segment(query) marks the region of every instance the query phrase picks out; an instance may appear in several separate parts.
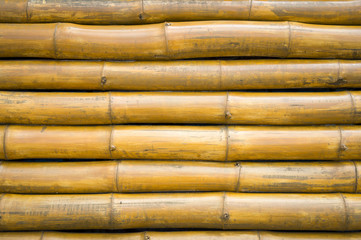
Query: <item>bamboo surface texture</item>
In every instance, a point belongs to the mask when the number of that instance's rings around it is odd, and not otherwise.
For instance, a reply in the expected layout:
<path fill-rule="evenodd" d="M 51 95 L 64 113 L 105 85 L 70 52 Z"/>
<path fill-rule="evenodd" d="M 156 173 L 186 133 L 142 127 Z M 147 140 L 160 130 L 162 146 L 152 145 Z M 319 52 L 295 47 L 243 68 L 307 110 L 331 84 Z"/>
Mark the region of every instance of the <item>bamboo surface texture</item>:
<path fill-rule="evenodd" d="M 345 232 L 341 233 L 325 232 L 282 232 L 260 231 L 198 231 L 166 232 L 154 232 L 146 231 L 148 232 L 126 233 L 78 233 L 56 232 L 0 232 L 0 240 L 16 240 L 20 239 L 35 240 L 151 240 L 195 240 L 193 239 L 202 240 L 282 240 L 361 240 L 361 233 L 355 232 Z"/>
<path fill-rule="evenodd" d="M 344 92 L 330 92 L 308 93 L 301 92 L 291 93 L 284 92 L 278 93 L 226 92 L 118 92 L 83 93 L 75 92 L 71 93 L 35 92 L 0 92 L 0 122 L 4 124 L 46 124 L 69 125 L 119 124 L 132 123 L 176 123 L 181 124 L 188 123 L 262 125 L 300 125 L 323 124 L 354 124 L 361 123 L 361 91 L 346 91 Z"/>
<path fill-rule="evenodd" d="M 219 193 L 176 193 L 120 194 L 90 194 L 50 195 L 29 195 L 3 194 L 1 198 L 1 209 L 0 231 L 25 230 L 113 229 L 170 228 L 201 228 L 247 230 L 308 230 L 331 231 L 348 231 L 361 230 L 361 194 L 293 194 L 237 193 Z"/>
<path fill-rule="evenodd" d="M 303 192 L 307 193 L 330 192 L 361 193 L 361 161 L 293 162 L 240 162 L 236 163 L 163 161 L 125 161 L 63 162 L 2 162 L 0 166 L 0 192 L 5 193 L 93 193 L 126 192 L 153 192 L 208 191 L 248 192 Z"/>
<path fill-rule="evenodd" d="M 200 61 L 196 60 L 143 62 L 114 62 L 86 61 L 20 60 L 0 60 L 0 90 L 27 90 L 31 89 L 68 90 L 119 90 L 144 91 L 164 90 L 183 91 L 206 90 L 210 91 L 221 90 L 266 89 L 301 88 L 361 88 L 361 61 L 355 60 L 300 60 L 286 59 L 278 60 L 214 60 Z"/>
<path fill-rule="evenodd" d="M 81 159 L 128 159 L 193 160 L 232 161 L 245 160 L 361 160 L 361 126 L 300 126 L 296 127 L 256 126 L 148 126 L 63 126 L 20 126 L 14 125 L 8 126 L 2 125 L 0 129 L 0 153 L 0 159 L 11 160 L 17 159 L 56 158 Z"/>
<path fill-rule="evenodd" d="M 343 26 L 317 25 L 287 22 L 235 21 L 205 21 L 201 22 L 178 22 L 143 25 L 121 26 L 101 26 L 79 25 L 66 23 L 46 24 L 0 24 L 0 58 L 27 58 L 84 59 L 145 60 L 201 58 L 214 57 L 249 56 L 287 58 L 328 58 L 361 59 L 361 26 Z"/>
<path fill-rule="evenodd" d="M 233 20 L 288 20 L 302 22 L 333 24 L 343 24 L 348 25 L 352 24 L 361 25 L 361 2 L 357 0 L 344 0 L 340 1 L 330 0 L 306 0 L 302 1 L 296 0 L 281 1 L 277 0 L 235 0 L 231 1 L 221 0 L 209 0 L 205 1 L 199 0 L 193 1 L 171 0 L 162 1 L 158 0 L 130 0 L 126 1 L 112 0 L 107 1 L 95 0 L 84 1 L 78 0 L 49 0 L 45 1 L 41 0 L 20 0 L 14 1 L 4 0 L 0 0 L 0 22 L 27 22 L 31 23 L 42 22 L 70 22 L 86 24 L 130 24 L 151 23 L 167 21 L 206 20 L 222 20 L 226 19 Z"/>

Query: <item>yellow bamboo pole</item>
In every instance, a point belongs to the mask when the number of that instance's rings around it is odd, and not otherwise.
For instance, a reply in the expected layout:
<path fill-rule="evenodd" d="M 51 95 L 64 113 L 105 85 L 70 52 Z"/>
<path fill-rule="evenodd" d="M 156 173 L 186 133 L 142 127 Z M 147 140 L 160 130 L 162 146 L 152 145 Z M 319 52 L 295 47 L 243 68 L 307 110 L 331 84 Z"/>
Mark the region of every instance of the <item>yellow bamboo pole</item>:
<path fill-rule="evenodd" d="M 219 92 L 215 93 L 205 92 L 109 92 L 89 93 L 17 92 L 0 92 L 0 122 L 4 124 L 43 124 L 78 125 L 109 124 L 140 123 L 195 123 L 218 124 L 285 125 L 334 124 L 354 124 L 361 123 L 361 91 L 346 91 L 345 92 L 295 93 L 284 93 Z"/>
<path fill-rule="evenodd" d="M 146 192 L 195 191 L 259 192 L 300 192 L 311 193 L 332 192 L 361 193 L 361 161 L 303 162 L 240 162 L 236 163 L 164 161 L 125 161 L 77 162 L 1 162 L 0 173 L 0 193 L 73 193 Z"/>
<path fill-rule="evenodd" d="M 340 1 L 328 0 L 308 0 L 302 1 L 292 0 L 285 1 L 271 0 L 235 0 L 231 1 L 219 0 L 193 1 L 171 0 L 164 1 L 148 0 L 137 0 L 119 1 L 115 0 L 105 1 L 90 0 L 85 2 L 74 0 L 49 1 L 31 0 L 18 0 L 16 1 L 0 0 L 0 22 L 27 22 L 31 23 L 42 22 L 70 22 L 86 24 L 128 24 L 151 23 L 167 21 L 208 20 L 222 20 L 226 19 L 233 20 L 287 20 L 303 22 L 330 24 L 343 24 L 348 25 L 352 24 L 361 25 L 361 3 L 357 0 L 344 0 Z"/>
<path fill-rule="evenodd" d="M 30 195 L 2 194 L 0 208 L 2 215 L 0 222 L 0 231 L 36 230 L 104 229 L 161 228 L 202 228 L 225 229 L 303 230 L 334 231 L 350 231 L 361 230 L 361 196 L 357 194 L 291 194 L 239 193 L 178 193 L 120 194 L 106 194 Z"/>
<path fill-rule="evenodd" d="M 264 60 L 202 60 L 125 62 L 86 61 L 20 60 L 0 60 L 0 89 L 7 90 L 50 89 L 63 90 L 143 90 L 147 91 L 166 90 L 182 91 L 197 90 L 227 90 L 260 89 L 305 88 L 361 88 L 361 61 L 355 60 L 303 60 L 285 59 L 279 60 L 268 59 Z"/>
<path fill-rule="evenodd" d="M 224 161 L 253 160 L 361 160 L 361 126 L 304 126 L 300 127 L 252 126 L 137 126 L 120 125 L 116 126 L 12 126 L 0 126 L 0 135 L 3 139 L 0 143 L 0 159 L 8 160 L 34 158 L 103 159 L 144 159 L 175 160 L 201 160 Z"/>
<path fill-rule="evenodd" d="M 177 59 L 215 57 L 248 56 L 290 58 L 332 58 L 355 59 L 361 59 L 361 26 L 341 26 L 319 25 L 285 22 L 237 21 L 206 21 L 204 22 L 178 22 L 143 25 L 121 26 L 96 26 L 78 25 L 66 23 L 46 24 L 0 24 L 0 57 L 6 58 L 19 57 L 67 59 L 96 59 L 139 60 Z"/>
<path fill-rule="evenodd" d="M 146 231 L 148 232 L 124 233 L 80 233 L 58 232 L 4 232 L 0 233 L 0 240 L 13 240 L 17 239 L 38 240 L 92 240 L 90 239 L 99 240 L 150 240 L 148 239 L 157 240 L 192 240 L 196 239 L 203 240 L 209 239 L 216 240 L 297 240 L 361 240 L 361 232 L 344 232 L 340 233 L 328 232 L 283 232 L 261 231 L 188 231 L 166 232 L 160 232 Z"/>

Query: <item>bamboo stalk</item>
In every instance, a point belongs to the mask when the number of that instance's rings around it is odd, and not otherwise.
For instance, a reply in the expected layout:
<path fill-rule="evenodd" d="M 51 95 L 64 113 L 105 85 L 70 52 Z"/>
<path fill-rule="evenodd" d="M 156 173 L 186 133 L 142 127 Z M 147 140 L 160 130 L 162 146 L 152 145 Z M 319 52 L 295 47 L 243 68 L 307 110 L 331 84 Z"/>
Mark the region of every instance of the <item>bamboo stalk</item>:
<path fill-rule="evenodd" d="M 69 125 L 117 124 L 134 123 L 191 123 L 224 124 L 278 125 L 342 124 L 354 124 L 361 123 L 361 92 L 357 91 L 346 92 L 296 93 L 278 93 L 222 92 L 212 93 L 198 92 L 194 93 L 184 92 L 109 92 L 91 93 L 15 92 L 0 92 L 0 122 L 6 124 L 46 124 Z"/>
<path fill-rule="evenodd" d="M 130 24 L 151 23 L 167 21 L 208 20 L 276 20 L 331 24 L 360 25 L 361 23 L 360 1 L 354 0 L 333 1 L 331 0 L 312 0 L 300 1 L 294 0 L 290 1 L 244 0 L 229 1 L 221 0 L 193 1 L 171 0 L 166 1 L 148 0 L 141 0 L 119 1 L 114 0 L 106 1 L 93 0 L 84 2 L 78 0 L 62 1 L 49 0 L 45 1 L 35 0 L 22 0 L 12 1 L 0 0 L 0 22 L 27 22 L 31 23 L 44 22 L 69 22 L 87 24 Z"/>
<path fill-rule="evenodd" d="M 209 90 L 228 90 L 261 89 L 304 88 L 361 88 L 361 61 L 355 60 L 301 60 L 285 59 L 279 60 L 269 59 L 267 60 L 215 60 L 201 61 L 197 60 L 144 62 L 75 61 L 31 60 L 4 60 L 0 61 L 0 89 L 7 90 L 50 89 L 63 90 L 143 90 L 147 91 L 168 90 L 180 91 Z"/>
<path fill-rule="evenodd" d="M 35 230 L 108 229 L 155 228 L 199 228 L 232 229 L 297 230 L 342 231 L 361 230 L 361 196 L 357 194 L 282 194 L 248 193 L 218 193 L 128 194 L 107 194 L 31 195 L 3 194 L 1 200 L 1 207 L 2 217 L 0 221 L 0 230 L 4 231 Z"/>
<path fill-rule="evenodd" d="M 361 152 L 361 126 L 307 126 L 302 127 L 248 126 L 125 126 L 22 126 L 12 125 L 0 127 L 0 136 L 4 137 L 0 144 L 0 159 L 8 160 L 33 158 L 104 159 L 144 159 L 175 160 L 201 160 L 224 161 L 253 160 L 360 160 Z"/>
<path fill-rule="evenodd" d="M 282 232 L 260 231 L 189 231 L 167 232 L 158 232 L 146 231 L 148 232 L 124 233 L 78 233 L 56 232 L 4 232 L 0 233 L 0 239 L 3 240 L 24 239 L 33 240 L 64 240 L 62 239 L 77 240 L 91 239 L 98 240 L 145 240 L 149 239 L 156 240 L 166 240 L 170 239 L 179 240 L 181 239 L 186 240 L 192 240 L 196 239 L 203 240 L 209 239 L 216 240 L 276 240 L 323 240 L 327 239 L 334 240 L 361 240 L 361 233 L 357 232 L 344 232 L 340 233 L 328 232 Z"/>
<path fill-rule="evenodd" d="M 178 59 L 216 57 L 247 56 L 290 58 L 328 58 L 361 59 L 361 26 L 342 26 L 316 25 L 286 22 L 234 21 L 207 21 L 205 22 L 188 22 L 125 26 L 89 26 L 64 23 L 48 24 L 0 24 L 0 57 L 21 57 L 67 59 L 98 59 L 139 60 Z"/>
<path fill-rule="evenodd" d="M 0 169 L 0 193 L 74 193 L 145 192 L 194 191 L 260 192 L 303 192 L 307 193 L 330 192 L 361 193 L 361 162 L 357 161 L 309 162 L 247 162 L 229 163 L 207 162 L 185 162 L 179 161 L 175 162 L 161 161 L 125 161 L 77 162 L 2 162 Z"/>

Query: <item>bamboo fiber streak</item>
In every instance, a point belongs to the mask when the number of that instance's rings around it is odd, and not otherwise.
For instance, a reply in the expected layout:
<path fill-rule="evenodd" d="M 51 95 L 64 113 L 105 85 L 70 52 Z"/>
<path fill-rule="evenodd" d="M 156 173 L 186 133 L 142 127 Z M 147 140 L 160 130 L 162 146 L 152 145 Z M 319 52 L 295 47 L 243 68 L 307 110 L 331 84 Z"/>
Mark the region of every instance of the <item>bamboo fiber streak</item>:
<path fill-rule="evenodd" d="M 166 228 L 196 228 L 290 230 L 346 231 L 361 230 L 361 196 L 357 194 L 294 194 L 224 193 L 213 193 L 134 194 L 97 194 L 89 195 L 85 194 L 55 195 L 27 195 L 3 194 L 0 202 L 2 217 L 0 221 L 0 230 L 6 231 L 19 230 L 46 230 L 97 229 Z"/>
<path fill-rule="evenodd" d="M 0 144 L 0 159 L 10 160 L 15 159 L 40 158 L 105 159 L 152 159 L 233 161 L 242 160 L 359 160 L 361 155 L 361 126 L 279 127 L 251 126 L 161 126 L 73 126 L 13 126 L 0 126 L 0 136 L 3 140 Z"/>
<path fill-rule="evenodd" d="M 295 93 L 259 93 L 219 92 L 215 93 L 163 92 L 131 92 L 71 93 L 0 92 L 0 122 L 7 124 L 50 124 L 73 125 L 106 124 L 141 123 L 197 123 L 220 124 L 242 124 L 287 125 L 330 124 L 344 124 L 361 123 L 361 92 L 353 91 L 351 92 Z"/>
<path fill-rule="evenodd" d="M 137 60 L 176 59 L 193 58 L 243 56 L 273 57 L 288 58 L 342 58 L 361 59 L 361 26 L 342 26 L 314 25 L 288 22 L 230 21 L 207 21 L 205 22 L 188 22 L 125 26 L 87 26 L 64 23 L 50 24 L 0 24 L 0 57 L 26 57 L 68 59 L 100 59 Z"/>
<path fill-rule="evenodd" d="M 218 191 L 241 192 L 341 192 L 356 193 L 361 191 L 361 162 L 357 161 L 331 162 L 244 162 L 232 163 L 204 162 L 130 161 L 79 162 L 2 162 L 0 169 L 0 192 L 15 193 L 97 193 L 120 192 L 155 192 L 178 191 Z"/>
<path fill-rule="evenodd" d="M 49 0 L 45 1 L 39 0 L 18 0 L 16 1 L 0 0 L 0 22 L 70 22 L 86 24 L 128 24 L 151 23 L 167 21 L 206 20 L 221 20 L 225 19 L 234 20 L 288 20 L 302 22 L 333 24 L 361 24 L 361 2 L 357 0 L 344 0 L 340 1 L 330 0 L 308 0 L 300 1 L 294 0 L 288 1 L 270 0 L 237 0 L 229 1 L 221 0 L 193 1 L 171 0 L 162 1 L 156 0 L 130 0 L 126 1 L 112 0 L 107 1 L 95 0 L 88 1 L 72 0 Z"/>
<path fill-rule="evenodd" d="M 161 90 L 175 90 L 179 91 L 198 90 L 227 90 L 260 89 L 305 88 L 361 88 L 361 61 L 352 60 L 239 60 L 177 61 L 139 62 L 110 62 L 88 61 L 58 61 L 46 60 L 14 61 L 2 60 L 0 64 L 0 89 L 15 90 L 44 89 L 71 90 L 144 90 L 148 91 Z"/>
<path fill-rule="evenodd" d="M 0 240 L 12 240 L 16 239 L 39 240 L 90 240 L 92 239 L 97 240 L 160 240 L 209 240 L 209 239 L 216 240 L 361 240 L 361 233 L 355 232 L 348 233 L 312 232 L 282 232 L 260 231 L 194 231 L 190 232 L 186 231 L 178 232 L 148 232 L 126 233 L 77 233 L 55 232 L 6 232 L 0 233 Z"/>

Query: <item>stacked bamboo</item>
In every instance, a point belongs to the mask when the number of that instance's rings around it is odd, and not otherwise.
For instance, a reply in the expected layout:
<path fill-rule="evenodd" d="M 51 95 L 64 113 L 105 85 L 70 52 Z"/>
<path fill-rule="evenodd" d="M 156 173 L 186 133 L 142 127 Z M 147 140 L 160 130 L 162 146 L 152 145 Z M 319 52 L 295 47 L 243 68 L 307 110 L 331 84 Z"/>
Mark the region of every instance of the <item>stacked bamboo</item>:
<path fill-rule="evenodd" d="M 0 124 L 0 232 L 0 240 L 21 238 L 41 240 L 82 239 L 225 239 L 279 240 L 324 239 L 361 239 L 361 100 L 361 20 L 361 0 L 289 0 L 204 0 L 187 1 L 173 0 L 87 0 L 0 0 Z M 67 233 L 63 230 L 81 230 L 81 233 Z M 146 231 L 135 233 L 127 229 L 141 229 Z"/>

